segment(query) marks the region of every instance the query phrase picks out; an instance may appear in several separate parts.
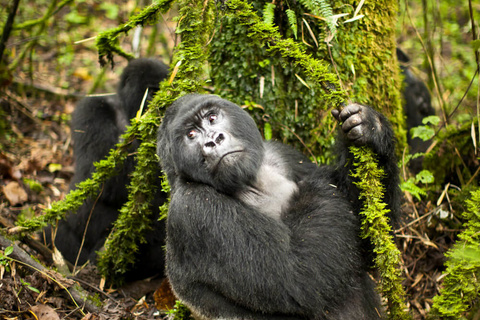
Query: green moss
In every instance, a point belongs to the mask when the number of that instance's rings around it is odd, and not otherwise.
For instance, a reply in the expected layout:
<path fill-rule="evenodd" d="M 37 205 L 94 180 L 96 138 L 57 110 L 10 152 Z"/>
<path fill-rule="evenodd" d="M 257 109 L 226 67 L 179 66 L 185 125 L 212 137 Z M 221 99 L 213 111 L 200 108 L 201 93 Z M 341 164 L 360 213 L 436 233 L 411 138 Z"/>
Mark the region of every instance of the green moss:
<path fill-rule="evenodd" d="M 380 290 L 383 296 L 387 301 L 387 308 L 389 319 L 411 319 L 411 316 L 406 312 L 405 293 L 401 283 L 401 272 L 398 267 L 400 262 L 400 252 L 395 245 L 391 232 L 391 228 L 388 222 L 387 214 L 389 210 L 383 201 L 384 193 L 384 188 L 380 181 L 384 175 L 383 169 L 378 167 L 378 163 L 372 151 L 365 147 L 359 148 L 355 147 L 351 147 L 351 151 L 355 159 L 354 166 L 356 171 L 352 173 L 352 177 L 356 179 L 355 183 L 360 191 L 360 199 L 365 203 L 360 214 L 362 217 L 362 237 L 369 239 L 374 246 L 373 250 L 375 254 L 374 261 L 381 275 Z"/>
<path fill-rule="evenodd" d="M 463 214 L 466 221 L 464 225 L 465 229 L 459 236 L 459 240 L 452 249 L 450 249 L 446 255 L 448 259 L 446 263 L 447 268 L 445 272 L 445 278 L 443 282 L 443 287 L 440 291 L 440 295 L 434 297 L 433 314 L 443 319 L 465 319 L 466 312 L 469 311 L 478 300 L 480 289 L 480 284 L 479 280 L 480 274 L 480 190 L 478 189 L 471 193 L 471 199 L 466 201 L 467 205 L 467 211 Z"/>
<path fill-rule="evenodd" d="M 138 25 L 142 25 L 154 23 L 158 21 L 159 14 L 167 12 L 170 8 L 173 0 L 163 0 L 156 2 L 142 10 L 139 14 L 130 18 L 128 22 L 116 28 L 103 32 L 97 36 L 96 44 L 99 52 L 99 61 L 102 66 L 109 62 L 110 62 L 113 68 L 113 54 L 115 53 L 127 59 L 131 59 L 135 57 L 132 54 L 125 52 L 119 45 L 118 37 L 134 28 Z"/>

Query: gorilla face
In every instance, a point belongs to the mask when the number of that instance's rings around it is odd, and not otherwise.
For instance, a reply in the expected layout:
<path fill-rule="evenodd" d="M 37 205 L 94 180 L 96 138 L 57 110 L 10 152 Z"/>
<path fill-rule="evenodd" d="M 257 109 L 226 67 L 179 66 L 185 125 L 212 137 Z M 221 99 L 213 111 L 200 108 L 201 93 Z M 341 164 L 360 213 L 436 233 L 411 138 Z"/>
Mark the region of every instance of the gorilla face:
<path fill-rule="evenodd" d="M 203 96 L 191 95 L 177 100 L 167 111 L 162 124 L 160 136 L 167 137 L 168 141 L 161 141 L 159 148 L 168 148 L 170 155 L 166 157 L 162 156 L 164 162 L 170 159 L 176 175 L 187 181 L 199 182 L 210 185 L 223 193 L 231 194 L 254 182 L 263 158 L 264 150 L 262 138 L 252 118 L 238 106 L 230 102 L 214 96 Z"/>

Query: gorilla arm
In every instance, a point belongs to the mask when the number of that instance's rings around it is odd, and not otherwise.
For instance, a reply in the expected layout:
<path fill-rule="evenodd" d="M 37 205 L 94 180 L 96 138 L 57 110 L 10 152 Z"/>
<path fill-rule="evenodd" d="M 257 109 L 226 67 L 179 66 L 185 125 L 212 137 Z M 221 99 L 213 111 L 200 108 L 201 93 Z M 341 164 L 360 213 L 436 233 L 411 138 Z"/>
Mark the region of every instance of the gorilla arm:
<path fill-rule="evenodd" d="M 178 184 L 172 196 L 169 212 L 167 237 L 175 241 L 167 241 L 167 271 L 178 296 L 186 302 L 202 300 L 201 305 L 224 306 L 237 304 L 248 306 L 248 309 L 265 310 L 265 306 L 272 307 L 272 312 L 285 309 L 283 300 L 290 299 L 287 288 L 283 287 L 294 274 L 293 265 L 294 259 L 290 259 L 290 231 L 282 222 L 250 209 L 239 201 L 218 192 L 208 185 L 194 183 Z M 284 293 L 284 297 L 272 296 L 272 292 Z M 203 300 L 205 294 L 218 301 Z M 186 283 L 195 284 L 195 288 L 185 286 Z M 239 315 L 232 310 L 232 315 Z"/>
<path fill-rule="evenodd" d="M 357 285 L 360 259 L 356 254 L 357 232 L 356 218 L 349 212 L 347 203 L 334 195 L 337 190 L 324 182 L 319 171 L 319 177 L 314 177 L 307 183 L 302 183 L 298 194 L 292 198 L 292 208 L 286 217 L 280 221 L 262 213 L 234 198 L 218 192 L 208 185 L 193 183 L 177 183 L 170 206 L 167 235 L 167 272 L 178 297 L 191 307 L 202 306 L 203 315 L 209 317 L 220 314 L 224 316 L 230 315 L 234 318 L 262 319 L 261 314 L 271 314 L 264 319 L 285 319 L 292 315 L 309 317 L 314 313 L 319 313 L 328 308 L 332 310 L 357 294 L 351 289 Z"/>

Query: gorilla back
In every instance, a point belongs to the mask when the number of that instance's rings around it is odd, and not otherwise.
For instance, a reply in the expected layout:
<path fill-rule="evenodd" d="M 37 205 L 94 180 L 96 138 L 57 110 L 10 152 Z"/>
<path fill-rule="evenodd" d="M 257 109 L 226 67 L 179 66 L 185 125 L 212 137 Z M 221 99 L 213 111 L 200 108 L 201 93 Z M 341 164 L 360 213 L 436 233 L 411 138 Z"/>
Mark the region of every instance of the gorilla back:
<path fill-rule="evenodd" d="M 172 188 L 171 201 L 167 223 L 167 274 L 176 295 L 198 315 L 211 319 L 374 319 L 379 318 L 381 307 L 372 282 L 367 273 L 367 262 L 362 256 L 358 216 L 354 213 L 359 210 L 351 202 L 353 187 L 343 172 L 330 167 L 317 167 L 301 154 L 279 143 L 264 142 L 251 117 L 235 104 L 215 96 L 189 95 L 179 99 L 167 109 L 158 137 L 158 152 Z M 385 119 L 371 108 L 355 104 L 334 115 L 343 121 L 346 145 L 339 149 L 348 154 L 348 144 L 370 145 L 386 159 L 392 159 L 385 166 L 395 165 L 393 135 Z M 397 207 L 393 187 L 390 206 Z M 339 159 L 346 162 L 349 155 L 342 155 Z"/>
<path fill-rule="evenodd" d="M 76 184 L 90 177 L 95 169 L 93 163 L 106 157 L 111 149 L 118 143 L 120 135 L 124 132 L 131 118 L 134 117 L 141 104 L 148 88 L 147 103 L 158 89 L 160 81 L 167 77 L 168 69 L 166 65 L 159 61 L 152 59 L 137 59 L 129 62 L 128 66 L 123 70 L 116 94 L 104 97 L 87 97 L 79 102 L 73 114 L 71 127 L 75 161 L 75 173 L 70 186 L 74 189 Z M 67 219 L 59 222 L 58 229 L 54 243 L 68 261 L 75 263 L 80 250 L 78 263 L 83 264 L 88 260 L 96 262 L 96 252 L 101 249 L 122 206 L 127 200 L 127 191 L 126 187 L 129 183 L 129 174 L 133 169 L 135 165 L 133 157 L 129 156 L 118 175 L 108 180 L 103 186 L 99 198 L 88 200 L 80 207 L 76 214 L 70 214 Z M 153 230 L 146 235 L 147 243 L 140 245 L 137 261 L 134 267 L 125 277 L 129 280 L 164 273 L 164 256 L 161 248 L 165 243 L 165 231 L 164 222 L 159 222 L 155 219 Z M 158 218 L 158 206 L 164 202 L 166 196 L 159 190 L 156 195 L 156 199 L 152 206 Z M 138 146 L 139 141 L 134 141 L 131 148 L 133 152 Z M 85 237 L 83 245 L 81 240 Z"/>

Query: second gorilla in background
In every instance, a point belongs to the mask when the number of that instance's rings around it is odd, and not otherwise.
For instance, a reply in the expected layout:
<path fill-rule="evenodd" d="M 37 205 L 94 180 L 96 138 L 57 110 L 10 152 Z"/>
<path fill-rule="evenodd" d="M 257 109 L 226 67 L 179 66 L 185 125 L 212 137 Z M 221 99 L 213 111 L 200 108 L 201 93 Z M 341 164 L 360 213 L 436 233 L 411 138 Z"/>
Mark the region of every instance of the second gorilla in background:
<path fill-rule="evenodd" d="M 75 173 L 71 183 L 71 189 L 75 188 L 76 184 L 90 177 L 95 169 L 93 163 L 105 158 L 111 149 L 119 142 L 119 138 L 139 109 L 146 91 L 148 90 L 146 105 L 158 89 L 159 83 L 167 77 L 168 67 L 161 62 L 153 59 L 137 59 L 131 61 L 122 73 L 116 95 L 86 97 L 78 103 L 72 117 L 71 127 L 75 161 Z M 99 200 L 89 199 L 81 206 L 76 214 L 71 213 L 66 219 L 59 222 L 58 229 L 54 243 L 68 261 L 75 263 L 85 233 L 85 238 L 78 261 L 81 265 L 88 260 L 95 262 L 97 256 L 96 252 L 102 248 L 114 222 L 119 214 L 119 210 L 127 200 L 128 193 L 126 188 L 129 184 L 130 179 L 129 174 L 133 171 L 135 164 L 133 156 L 129 156 L 118 174 L 104 183 Z M 165 243 L 165 227 L 163 221 L 158 221 L 158 207 L 166 200 L 166 195 L 158 190 L 152 208 L 155 214 L 153 229 L 146 234 L 147 243 L 140 244 L 136 262 L 134 268 L 125 276 L 129 280 L 133 280 L 159 274 L 163 275 L 165 258 L 162 247 Z M 140 141 L 134 141 L 130 149 L 133 153 L 138 146 Z M 162 175 L 159 169 L 158 176 Z M 156 184 L 160 186 L 160 181 Z"/>

